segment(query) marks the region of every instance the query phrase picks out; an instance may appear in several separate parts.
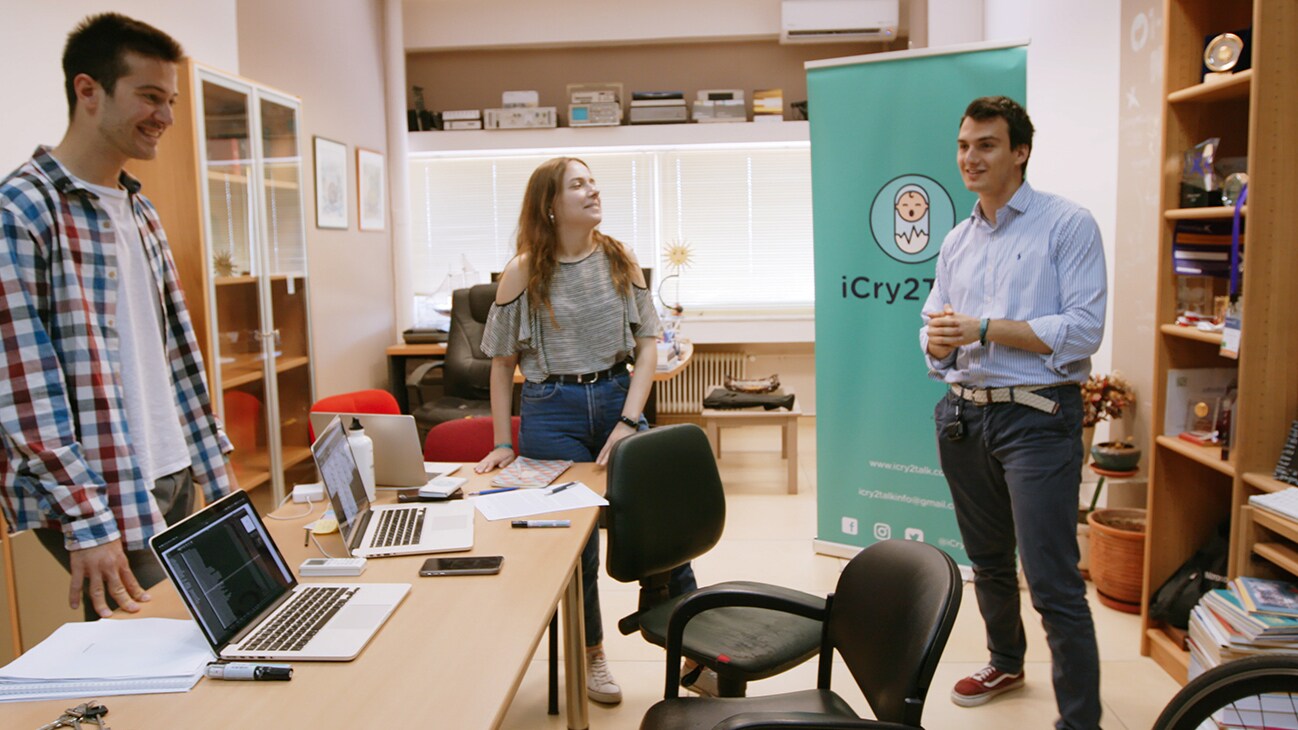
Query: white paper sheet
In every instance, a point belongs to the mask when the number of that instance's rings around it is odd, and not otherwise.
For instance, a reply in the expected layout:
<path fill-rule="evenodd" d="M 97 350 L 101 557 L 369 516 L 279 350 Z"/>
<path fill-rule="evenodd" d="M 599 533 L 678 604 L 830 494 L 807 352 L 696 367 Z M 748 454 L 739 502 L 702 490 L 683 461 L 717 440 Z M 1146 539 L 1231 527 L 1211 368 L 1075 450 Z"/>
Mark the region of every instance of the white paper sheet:
<path fill-rule="evenodd" d="M 570 486 L 558 492 L 553 491 L 559 486 L 536 489 L 523 489 L 473 497 L 477 510 L 489 521 L 520 518 L 536 515 L 581 508 L 608 505 L 607 501 L 580 482 L 573 482 Z"/>

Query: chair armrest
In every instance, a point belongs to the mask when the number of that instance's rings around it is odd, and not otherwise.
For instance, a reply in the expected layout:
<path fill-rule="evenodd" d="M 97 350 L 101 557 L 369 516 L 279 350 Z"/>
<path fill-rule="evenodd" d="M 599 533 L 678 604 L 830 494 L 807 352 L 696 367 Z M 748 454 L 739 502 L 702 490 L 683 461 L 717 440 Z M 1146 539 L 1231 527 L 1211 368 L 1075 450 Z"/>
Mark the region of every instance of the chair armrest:
<path fill-rule="evenodd" d="M 678 698 L 683 637 L 687 623 L 698 615 L 712 609 L 726 607 L 753 607 L 784 612 L 823 622 L 826 617 L 826 601 L 818 597 L 801 595 L 778 586 L 764 586 L 755 583 L 750 587 L 723 584 L 695 590 L 683 598 L 672 611 L 668 624 L 666 651 L 667 672 L 664 699 Z"/>
<path fill-rule="evenodd" d="M 409 373 L 405 381 L 405 385 L 408 391 L 413 388 L 415 393 L 419 393 L 419 405 L 422 405 L 423 401 L 422 393 L 419 389 L 425 376 L 432 370 L 438 368 L 442 368 L 445 363 L 443 359 L 423 362 Z M 419 406 L 412 406 L 410 409 L 413 413 L 413 409 Z"/>
<path fill-rule="evenodd" d="M 847 730 L 858 729 L 881 730 L 918 730 L 913 726 L 875 720 L 833 716 L 804 712 L 746 712 L 730 717 L 714 726 L 712 730 L 787 730 L 838 729 Z"/>

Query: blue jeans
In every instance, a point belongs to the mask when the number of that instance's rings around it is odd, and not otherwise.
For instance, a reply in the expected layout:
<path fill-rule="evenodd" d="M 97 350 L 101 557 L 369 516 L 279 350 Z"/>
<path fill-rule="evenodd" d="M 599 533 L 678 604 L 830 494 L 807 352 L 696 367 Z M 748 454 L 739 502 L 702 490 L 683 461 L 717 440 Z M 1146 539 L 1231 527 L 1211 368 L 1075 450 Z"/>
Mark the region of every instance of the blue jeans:
<path fill-rule="evenodd" d="M 1075 385 L 1043 389 L 1036 392 L 1060 404 L 1060 410 L 1052 415 L 1020 404 L 1002 403 L 980 406 L 965 401 L 961 406 L 964 437 L 952 440 L 946 428 L 954 422 L 960 399 L 949 391 L 934 409 L 940 462 L 951 490 L 958 526 L 975 574 L 975 593 L 986 628 L 992 666 L 1006 673 L 1021 672 L 1026 649 L 1015 563 L 1016 547 L 1036 611 L 1040 613 L 1052 656 L 1053 683 L 1060 717 L 1055 726 L 1061 730 L 1095 730 L 1101 717 L 1098 649 L 1084 582 L 1077 567 L 1080 552 L 1075 538 L 1082 455 L 1081 438 L 1082 412 L 1080 391 Z"/>
<path fill-rule="evenodd" d="M 631 378 L 624 373 L 589 384 L 543 383 L 525 382 L 522 387 L 520 412 L 519 455 L 537 459 L 564 459 L 581 462 L 594 462 L 620 418 Z M 599 532 L 596 528 L 585 546 L 582 556 L 583 599 L 585 618 L 585 642 L 587 647 L 599 645 L 604 637 L 598 596 L 599 552 Z M 691 566 L 687 564 L 672 571 L 670 589 L 672 596 L 694 590 L 697 586 Z M 648 425 L 642 415 L 639 429 L 647 431 Z"/>

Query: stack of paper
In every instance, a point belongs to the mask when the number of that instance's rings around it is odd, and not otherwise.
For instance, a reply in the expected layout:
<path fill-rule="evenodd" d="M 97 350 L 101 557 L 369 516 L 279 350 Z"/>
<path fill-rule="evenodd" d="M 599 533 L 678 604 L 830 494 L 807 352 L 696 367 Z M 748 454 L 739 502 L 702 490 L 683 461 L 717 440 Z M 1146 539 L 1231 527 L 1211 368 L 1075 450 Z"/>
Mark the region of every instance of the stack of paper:
<path fill-rule="evenodd" d="M 205 665 L 214 660 L 210 647 L 193 621 L 155 618 L 121 620 L 107 619 L 91 622 L 65 624 L 43 641 L 0 670 L 0 701 L 12 701 L 96 697 L 110 695 L 189 691 L 201 676 Z"/>
<path fill-rule="evenodd" d="M 1250 505 L 1260 507 L 1294 520 L 1298 520 L 1298 487 L 1290 487 L 1277 492 L 1253 495 L 1249 497 Z"/>
<path fill-rule="evenodd" d="M 478 511 L 489 521 L 523 518 L 529 516 L 589 507 L 607 506 L 608 502 L 581 482 L 571 482 L 563 485 L 542 489 L 521 489 L 477 497 L 473 500 Z"/>

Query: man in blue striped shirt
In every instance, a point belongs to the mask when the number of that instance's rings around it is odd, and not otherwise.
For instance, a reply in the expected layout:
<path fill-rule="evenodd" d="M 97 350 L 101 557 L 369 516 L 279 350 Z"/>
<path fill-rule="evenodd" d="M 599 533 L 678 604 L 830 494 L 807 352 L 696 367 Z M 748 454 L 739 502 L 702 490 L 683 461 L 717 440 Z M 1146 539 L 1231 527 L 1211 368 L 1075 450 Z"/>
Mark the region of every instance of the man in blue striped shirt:
<path fill-rule="evenodd" d="M 1106 301 L 1106 276 L 1101 237 L 1090 212 L 1066 199 L 1034 190 L 1024 178 L 1034 129 L 1023 107 L 1005 96 L 974 99 L 960 122 L 957 160 L 965 185 L 979 197 L 972 214 L 953 229 L 942 245 L 920 335 L 931 376 L 950 385 L 935 411 L 940 462 L 948 481 L 962 538 L 975 572 L 975 592 L 987 631 L 990 665 L 957 683 L 951 697 L 958 706 L 978 706 L 999 694 L 1023 687 L 1026 645 L 1017 582 L 1016 549 L 1052 653 L 1053 679 L 1061 729 L 1094 730 L 1101 716 L 1098 650 L 1075 538 L 1082 458 L 1082 409 L 1079 385 L 1090 375 L 1090 358 L 1102 340 Z"/>
<path fill-rule="evenodd" d="M 10 531 L 33 529 L 40 541 L 70 571 L 69 604 L 76 609 L 85 588 L 87 617 L 110 615 L 113 603 L 133 612 L 164 574 L 148 549 L 148 538 L 192 509 L 196 483 L 211 501 L 233 486 L 224 455 L 232 449 L 212 412 L 201 356 L 168 244 L 155 209 L 123 168 L 130 159 L 153 159 L 161 135 L 172 125 L 181 47 L 163 32 L 119 14 L 107 13 L 86 18 L 70 35 L 62 57 L 71 121 L 57 148 L 38 148 L 30 160 L 0 182 L 0 339 L 4 376 L 0 378 L 0 504 Z"/>

